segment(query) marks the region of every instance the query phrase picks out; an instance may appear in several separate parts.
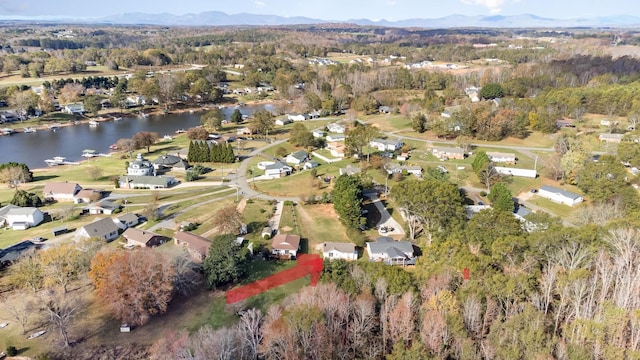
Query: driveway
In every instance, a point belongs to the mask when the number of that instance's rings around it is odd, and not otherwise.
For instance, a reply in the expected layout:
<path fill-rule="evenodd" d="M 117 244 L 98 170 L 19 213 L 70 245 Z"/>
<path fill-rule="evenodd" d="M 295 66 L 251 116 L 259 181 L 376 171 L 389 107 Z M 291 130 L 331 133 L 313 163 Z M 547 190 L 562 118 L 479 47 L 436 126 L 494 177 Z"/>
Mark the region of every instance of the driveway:
<path fill-rule="evenodd" d="M 376 207 L 381 216 L 380 222 L 376 225 L 381 226 L 392 227 L 394 231 L 389 231 L 380 235 L 385 236 L 390 236 L 397 235 L 403 237 L 406 235 L 401 225 L 392 217 L 384 206 L 382 202 L 375 193 L 365 194 L 372 202 Z"/>

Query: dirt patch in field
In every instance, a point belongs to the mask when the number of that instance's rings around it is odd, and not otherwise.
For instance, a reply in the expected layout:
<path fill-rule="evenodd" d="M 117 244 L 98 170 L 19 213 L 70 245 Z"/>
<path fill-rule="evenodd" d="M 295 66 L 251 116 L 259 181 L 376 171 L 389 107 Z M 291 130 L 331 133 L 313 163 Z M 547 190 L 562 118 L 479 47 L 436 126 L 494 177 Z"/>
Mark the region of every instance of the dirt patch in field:
<path fill-rule="evenodd" d="M 314 205 L 314 211 L 322 215 L 324 215 L 328 217 L 336 217 L 337 219 L 337 214 L 332 204 L 322 204 L 318 205 Z M 310 216 L 307 213 L 306 216 Z"/>
<path fill-rule="evenodd" d="M 279 229 L 282 231 L 287 232 L 292 231 L 292 228 L 288 226 L 285 226 Z"/>

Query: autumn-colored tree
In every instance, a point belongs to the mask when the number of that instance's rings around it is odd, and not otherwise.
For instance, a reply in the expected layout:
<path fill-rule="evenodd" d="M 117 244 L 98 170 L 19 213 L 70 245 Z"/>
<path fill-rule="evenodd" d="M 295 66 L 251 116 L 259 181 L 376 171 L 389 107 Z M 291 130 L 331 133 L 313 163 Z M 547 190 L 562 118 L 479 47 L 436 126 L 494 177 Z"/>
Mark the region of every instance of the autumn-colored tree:
<path fill-rule="evenodd" d="M 214 226 L 216 226 L 221 234 L 232 234 L 234 235 L 239 233 L 241 225 L 243 224 L 242 214 L 238 211 L 236 205 L 229 205 L 217 211 L 213 221 Z"/>
<path fill-rule="evenodd" d="M 104 251 L 97 253 L 92 260 L 89 275 L 99 299 L 105 304 L 115 318 L 125 323 L 136 325 L 144 324 L 152 315 L 166 312 L 169 303 L 172 297 L 174 272 L 172 264 L 160 253 L 147 249 L 132 251 Z"/>
<path fill-rule="evenodd" d="M 44 272 L 38 255 L 33 250 L 23 255 L 17 263 L 13 264 L 10 268 L 10 275 L 9 279 L 11 284 L 20 288 L 27 288 L 35 292 L 42 288 L 44 280 Z"/>
<path fill-rule="evenodd" d="M 158 134 L 154 132 L 142 131 L 135 134 L 132 139 L 135 145 L 136 149 L 146 148 L 148 153 L 150 151 L 150 146 L 154 144 L 158 139 Z"/>
<path fill-rule="evenodd" d="M 67 293 L 67 286 L 78 277 L 81 266 L 81 258 L 82 252 L 76 248 L 75 244 L 64 244 L 59 246 L 54 247 L 44 250 L 39 253 L 39 259 L 42 265 L 44 277 L 44 284 L 46 287 L 61 286 L 63 293 Z"/>
<path fill-rule="evenodd" d="M 187 130 L 187 137 L 191 140 L 207 140 L 209 137 L 209 132 L 203 127 L 195 127 Z"/>

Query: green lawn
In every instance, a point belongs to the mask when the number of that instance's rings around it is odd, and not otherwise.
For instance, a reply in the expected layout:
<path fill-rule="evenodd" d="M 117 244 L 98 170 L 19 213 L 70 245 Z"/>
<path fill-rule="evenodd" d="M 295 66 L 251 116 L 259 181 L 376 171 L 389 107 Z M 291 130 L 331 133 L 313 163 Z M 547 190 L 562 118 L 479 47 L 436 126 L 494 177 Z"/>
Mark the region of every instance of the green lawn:
<path fill-rule="evenodd" d="M 553 201 L 536 196 L 527 201 L 532 204 L 540 207 L 547 210 L 554 215 L 563 219 L 568 219 L 572 212 L 573 208 L 566 205 L 553 202 Z"/>
<path fill-rule="evenodd" d="M 279 230 L 281 233 L 292 234 L 300 234 L 300 224 L 298 223 L 298 219 L 296 206 L 292 204 L 286 205 L 283 206 L 283 210 L 279 226 Z"/>

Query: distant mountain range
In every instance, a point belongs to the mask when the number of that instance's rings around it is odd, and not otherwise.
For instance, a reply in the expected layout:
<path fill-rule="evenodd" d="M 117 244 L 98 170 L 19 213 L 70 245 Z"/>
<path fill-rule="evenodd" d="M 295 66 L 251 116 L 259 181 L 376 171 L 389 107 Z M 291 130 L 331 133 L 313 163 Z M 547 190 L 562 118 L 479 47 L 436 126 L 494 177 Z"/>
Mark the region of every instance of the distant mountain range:
<path fill-rule="evenodd" d="M 88 23 L 127 24 L 138 24 L 172 26 L 227 26 L 250 25 L 254 26 L 275 25 L 286 25 L 336 23 L 349 23 L 368 26 L 437 28 L 472 27 L 499 28 L 556 28 L 579 27 L 640 27 L 640 17 L 625 15 L 585 18 L 559 19 L 545 18 L 528 14 L 509 16 L 496 15 L 492 16 L 474 16 L 454 15 L 438 18 L 419 18 L 396 21 L 360 19 L 355 19 L 344 21 L 325 20 L 303 17 L 285 17 L 273 15 L 261 15 L 244 13 L 238 14 L 227 14 L 216 10 L 194 14 L 177 15 L 166 13 L 153 14 L 141 13 L 126 13 L 98 18 L 51 19 L 47 20 L 39 18 L 33 21 Z M 28 21 L 27 17 L 15 20 Z M 11 20 L 5 16 L 4 21 Z"/>

